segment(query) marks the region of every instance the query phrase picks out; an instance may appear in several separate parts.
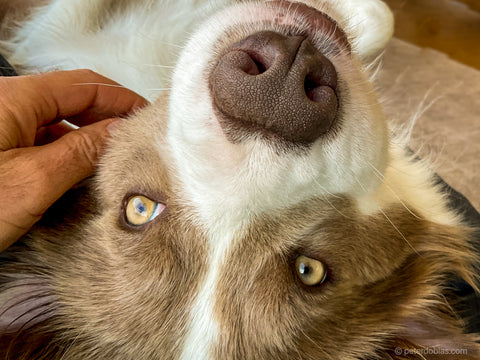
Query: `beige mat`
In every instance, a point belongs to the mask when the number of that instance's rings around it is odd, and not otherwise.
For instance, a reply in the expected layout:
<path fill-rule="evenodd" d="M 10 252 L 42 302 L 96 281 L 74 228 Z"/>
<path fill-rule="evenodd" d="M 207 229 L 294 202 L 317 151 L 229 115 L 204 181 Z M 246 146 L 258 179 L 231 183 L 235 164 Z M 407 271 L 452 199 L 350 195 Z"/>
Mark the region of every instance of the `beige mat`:
<path fill-rule="evenodd" d="M 442 53 L 431 49 L 423 49 L 394 38 L 386 51 L 383 61 L 383 67 L 377 78 L 377 82 L 388 117 L 402 123 L 406 123 L 420 111 L 425 111 L 418 119 L 413 130 L 411 146 L 414 150 L 419 150 L 422 157 L 427 157 L 434 162 L 437 172 L 453 187 L 464 194 L 479 211 L 480 209 L 480 71 L 466 66 L 451 59 Z"/>

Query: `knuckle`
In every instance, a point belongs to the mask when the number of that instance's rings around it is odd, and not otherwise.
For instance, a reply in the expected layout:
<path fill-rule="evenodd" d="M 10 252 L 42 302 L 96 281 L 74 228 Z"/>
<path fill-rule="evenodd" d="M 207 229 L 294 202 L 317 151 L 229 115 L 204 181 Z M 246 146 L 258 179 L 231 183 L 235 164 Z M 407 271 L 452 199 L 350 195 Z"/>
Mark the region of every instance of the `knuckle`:
<path fill-rule="evenodd" d="M 87 78 L 97 77 L 99 76 L 97 73 L 90 69 L 78 69 L 80 70 L 76 70 L 79 76 Z"/>
<path fill-rule="evenodd" d="M 102 147 L 98 140 L 93 138 L 88 134 L 84 132 L 80 131 L 76 131 L 71 134 L 71 138 L 67 143 L 71 154 L 74 161 L 84 165 L 92 169 L 95 167 L 98 160 L 98 157 Z"/>

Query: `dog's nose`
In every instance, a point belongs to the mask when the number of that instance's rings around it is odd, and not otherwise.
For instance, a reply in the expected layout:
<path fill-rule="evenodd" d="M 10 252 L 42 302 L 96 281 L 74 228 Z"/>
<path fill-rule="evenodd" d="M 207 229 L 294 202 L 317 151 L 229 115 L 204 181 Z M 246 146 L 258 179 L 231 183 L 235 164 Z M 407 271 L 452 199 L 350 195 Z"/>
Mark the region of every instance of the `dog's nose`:
<path fill-rule="evenodd" d="M 332 63 L 314 47 L 310 40 L 304 36 L 285 36 L 271 31 L 263 31 L 250 36 L 228 48 L 215 67 L 210 76 L 210 87 L 215 108 L 220 112 L 219 121 L 225 133 L 234 139 L 240 136 L 237 132 L 256 131 L 274 134 L 294 143 L 307 144 L 312 143 L 331 128 L 336 118 L 338 108 L 337 89 L 337 73 Z"/>

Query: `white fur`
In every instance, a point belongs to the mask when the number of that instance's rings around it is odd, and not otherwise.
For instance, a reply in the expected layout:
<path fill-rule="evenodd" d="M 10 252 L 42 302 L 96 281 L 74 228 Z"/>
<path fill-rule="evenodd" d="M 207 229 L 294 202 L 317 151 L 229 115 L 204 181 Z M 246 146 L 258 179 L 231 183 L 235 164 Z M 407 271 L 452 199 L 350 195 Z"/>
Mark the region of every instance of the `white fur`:
<path fill-rule="evenodd" d="M 240 229 L 236 226 L 232 224 L 227 233 L 212 231 L 210 238 L 210 243 L 212 251 L 208 260 L 207 258 L 208 268 L 205 282 L 202 286 L 195 303 L 191 311 L 192 324 L 184 343 L 184 348 L 181 356 L 181 360 L 197 359 L 201 360 L 210 358 L 209 354 L 210 346 L 218 340 L 218 327 L 213 315 L 213 309 L 215 301 L 215 292 L 220 270 L 222 267 L 222 259 L 227 258 L 228 249 L 232 246 L 232 241 L 235 236 L 235 232 Z M 227 229 L 229 227 L 219 227 Z"/>
<path fill-rule="evenodd" d="M 343 54 L 331 60 L 346 83 L 356 86 L 344 107 L 345 119 L 341 132 L 332 140 L 319 139 L 307 154 L 291 154 L 279 155 L 261 140 L 254 138 L 241 144 L 232 144 L 223 136 L 219 125 L 215 118 L 206 76 L 209 65 L 218 55 L 211 50 L 229 27 L 239 28 L 239 39 L 255 32 L 258 28 L 257 16 L 260 20 L 273 18 L 272 11 L 251 2 L 229 8 L 204 24 L 189 42 L 180 58 L 174 74 L 170 112 L 169 138 L 171 142 L 180 145 L 173 148 L 184 186 L 206 223 L 211 226 L 219 221 L 221 217 L 244 219 L 254 213 L 289 206 L 311 197 L 338 193 L 357 195 L 374 190 L 381 182 L 365 164 L 369 162 L 383 173 L 387 160 L 387 136 L 384 116 L 373 95 L 373 89 L 362 72 L 350 70 L 360 68 L 359 61 Z M 224 194 L 239 194 L 227 198 Z"/>
<path fill-rule="evenodd" d="M 400 202 L 411 212 L 415 212 L 415 216 L 436 223 L 447 225 L 459 225 L 460 219 L 446 205 L 445 195 L 441 190 L 439 186 L 436 186 L 432 177 L 433 170 L 427 161 L 414 159 L 414 155 L 405 155 L 405 147 L 396 144 L 392 144 L 389 151 L 391 158 L 390 164 L 383 175 L 372 168 L 383 181 L 379 189 L 376 191 L 357 198 L 357 205 L 360 211 L 365 214 L 374 214 L 390 205 Z"/>
<path fill-rule="evenodd" d="M 22 27 L 13 46 L 13 52 L 9 57 L 10 63 L 27 67 L 25 72 L 45 72 L 53 70 L 68 70 L 86 68 L 96 71 L 112 79 L 152 100 L 170 86 L 170 75 L 180 51 L 188 36 L 188 29 L 194 28 L 197 21 L 205 18 L 213 9 L 212 2 L 206 1 L 201 6 L 197 0 L 156 1 L 140 0 L 128 11 L 128 16 L 121 14 L 109 14 L 107 19 L 96 19 L 103 2 L 96 0 L 55 0 L 41 10 L 32 21 Z"/>
<path fill-rule="evenodd" d="M 339 15 L 345 24 L 347 33 L 351 34 L 351 41 L 353 46 L 362 59 L 366 60 L 371 59 L 381 51 L 383 50 L 393 34 L 393 26 L 394 22 L 393 15 L 386 4 L 381 1 L 350 0 L 342 1 L 338 1 L 330 0 L 334 5 Z M 355 12 L 350 10 L 355 8 Z"/>

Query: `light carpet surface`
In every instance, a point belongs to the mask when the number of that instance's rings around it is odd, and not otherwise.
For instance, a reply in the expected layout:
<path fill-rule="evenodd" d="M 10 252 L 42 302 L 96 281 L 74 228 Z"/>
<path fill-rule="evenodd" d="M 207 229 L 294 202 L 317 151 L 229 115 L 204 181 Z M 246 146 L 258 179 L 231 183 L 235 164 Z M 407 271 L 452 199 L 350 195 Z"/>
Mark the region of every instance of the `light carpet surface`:
<path fill-rule="evenodd" d="M 398 39 L 393 39 L 387 49 L 383 58 L 383 65 L 377 77 L 376 81 L 386 113 L 390 120 L 400 124 L 409 124 L 412 118 L 418 117 L 412 131 L 410 146 L 414 151 L 418 151 L 421 157 L 425 157 L 432 161 L 437 172 L 451 186 L 465 195 L 476 209 L 480 209 L 480 71 L 462 64 L 451 59 L 443 53 L 431 49 L 421 48 Z"/>

